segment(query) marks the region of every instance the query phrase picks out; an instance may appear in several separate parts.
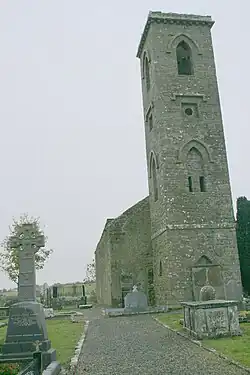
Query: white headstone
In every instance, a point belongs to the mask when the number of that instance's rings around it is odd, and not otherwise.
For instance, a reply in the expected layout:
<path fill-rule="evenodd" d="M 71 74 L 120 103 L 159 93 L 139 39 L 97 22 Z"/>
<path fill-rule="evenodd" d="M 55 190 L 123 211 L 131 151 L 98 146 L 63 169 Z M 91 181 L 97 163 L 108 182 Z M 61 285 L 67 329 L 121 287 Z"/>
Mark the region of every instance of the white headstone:
<path fill-rule="evenodd" d="M 51 318 L 55 316 L 53 308 L 44 308 L 45 319 Z"/>

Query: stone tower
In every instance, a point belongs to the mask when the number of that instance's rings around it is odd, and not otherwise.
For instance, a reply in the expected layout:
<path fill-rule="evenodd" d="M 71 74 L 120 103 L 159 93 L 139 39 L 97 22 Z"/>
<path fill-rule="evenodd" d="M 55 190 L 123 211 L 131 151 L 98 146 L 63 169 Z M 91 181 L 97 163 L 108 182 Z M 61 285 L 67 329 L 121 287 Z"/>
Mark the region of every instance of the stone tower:
<path fill-rule="evenodd" d="M 137 55 L 140 59 L 145 127 L 152 236 L 154 281 L 156 304 L 166 303 L 175 304 L 182 300 L 199 299 L 200 290 L 205 284 L 215 287 L 217 299 L 241 299 L 241 279 L 235 231 L 235 226 L 224 136 L 211 34 L 212 20 L 210 16 L 202 16 L 155 12 L 150 12 L 140 42 Z"/>

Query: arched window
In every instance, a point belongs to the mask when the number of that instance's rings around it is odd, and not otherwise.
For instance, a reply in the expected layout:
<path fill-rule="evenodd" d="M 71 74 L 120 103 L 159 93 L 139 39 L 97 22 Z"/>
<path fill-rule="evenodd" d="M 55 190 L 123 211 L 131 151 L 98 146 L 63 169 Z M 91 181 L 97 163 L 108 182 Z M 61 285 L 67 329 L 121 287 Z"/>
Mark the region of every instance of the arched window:
<path fill-rule="evenodd" d="M 159 276 L 162 276 L 163 271 L 162 266 L 162 261 L 160 261 L 159 268 Z"/>
<path fill-rule="evenodd" d="M 193 147 L 189 150 L 187 157 L 187 168 L 189 176 L 188 177 L 188 183 L 189 191 L 192 192 L 198 191 L 203 192 L 207 191 L 206 190 L 205 180 L 204 173 L 204 164 L 202 156 L 200 152 L 197 148 Z"/>
<path fill-rule="evenodd" d="M 153 182 L 153 191 L 154 201 L 157 201 L 158 199 L 158 185 L 157 176 L 156 163 L 154 157 L 152 159 L 151 170 Z"/>
<path fill-rule="evenodd" d="M 178 74 L 181 75 L 192 75 L 193 73 L 192 53 L 190 46 L 184 41 L 181 41 L 178 45 L 176 51 L 177 58 Z"/>
<path fill-rule="evenodd" d="M 143 73 L 145 78 L 147 91 L 149 91 L 151 85 L 150 74 L 150 70 L 148 58 L 145 53 L 144 57 L 143 68 Z"/>

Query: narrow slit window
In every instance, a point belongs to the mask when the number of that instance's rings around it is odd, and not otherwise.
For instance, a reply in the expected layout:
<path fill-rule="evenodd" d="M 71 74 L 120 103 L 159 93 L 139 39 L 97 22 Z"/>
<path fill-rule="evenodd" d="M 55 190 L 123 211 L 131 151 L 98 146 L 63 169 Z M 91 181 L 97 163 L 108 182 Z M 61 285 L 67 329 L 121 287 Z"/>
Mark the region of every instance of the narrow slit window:
<path fill-rule="evenodd" d="M 205 184 L 205 180 L 204 176 L 200 176 L 199 181 L 200 179 L 200 190 L 201 192 L 205 192 L 206 190 Z"/>
<path fill-rule="evenodd" d="M 193 189 L 192 178 L 190 175 L 188 178 L 188 182 L 189 192 L 193 192 Z"/>
<path fill-rule="evenodd" d="M 153 128 L 153 118 L 152 114 L 150 114 L 148 120 L 149 127 L 149 131 L 151 131 Z"/>
<path fill-rule="evenodd" d="M 146 86 L 148 92 L 149 90 L 151 85 L 150 70 L 148 58 L 145 55 L 144 62 L 144 74 L 146 82 Z"/>
<path fill-rule="evenodd" d="M 157 201 L 158 199 L 158 182 L 157 177 L 156 164 L 154 159 L 153 157 L 152 164 L 152 169 L 153 185 L 153 189 L 154 201 Z"/>
<path fill-rule="evenodd" d="M 162 276 L 163 271 L 162 268 L 162 263 L 160 260 L 159 271 L 159 276 Z"/>

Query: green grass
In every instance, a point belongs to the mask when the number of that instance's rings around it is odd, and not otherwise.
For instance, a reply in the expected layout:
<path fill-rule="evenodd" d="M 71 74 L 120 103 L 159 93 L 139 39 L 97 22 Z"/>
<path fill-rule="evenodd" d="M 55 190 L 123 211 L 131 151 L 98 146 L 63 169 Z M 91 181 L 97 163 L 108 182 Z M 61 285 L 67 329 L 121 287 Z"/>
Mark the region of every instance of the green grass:
<path fill-rule="evenodd" d="M 69 320 L 65 319 L 62 320 L 57 319 L 53 320 L 47 320 L 48 336 L 52 344 L 52 348 L 56 349 L 57 353 L 57 360 L 63 365 L 67 365 L 74 354 L 75 347 L 81 336 L 83 332 L 83 322 L 77 323 L 73 323 Z M 4 328 L 0 328 L 0 344 L 3 344 L 6 336 L 7 327 L 2 327 Z"/>
<path fill-rule="evenodd" d="M 57 360 L 63 365 L 67 364 L 71 358 L 74 354 L 75 347 L 81 336 L 83 332 L 83 322 L 77 323 L 73 323 L 69 320 L 66 319 L 62 320 L 47 320 L 48 334 L 49 338 L 52 343 L 52 347 L 56 349 L 57 353 Z"/>
<path fill-rule="evenodd" d="M 180 319 L 183 319 L 183 314 L 177 313 L 166 313 L 164 314 L 160 314 L 156 316 L 157 319 L 171 328 L 172 328 L 178 331 L 183 331 L 183 328 L 181 324 L 180 323 Z"/>
<path fill-rule="evenodd" d="M 203 344 L 208 347 L 216 349 L 217 351 L 238 362 L 250 368 L 250 323 L 242 323 L 240 326 L 244 336 L 217 339 L 209 340 L 203 340 Z"/>
<path fill-rule="evenodd" d="M 250 323 L 241 323 L 240 327 L 243 333 L 242 336 L 214 339 L 206 339 L 202 340 L 203 345 L 207 347 L 212 348 L 230 358 L 250 368 Z M 167 313 L 156 316 L 159 320 L 159 321 L 180 332 L 184 330 L 183 329 L 179 322 L 180 322 L 180 319 L 183 319 L 183 314 L 176 313 L 174 314 Z"/>

